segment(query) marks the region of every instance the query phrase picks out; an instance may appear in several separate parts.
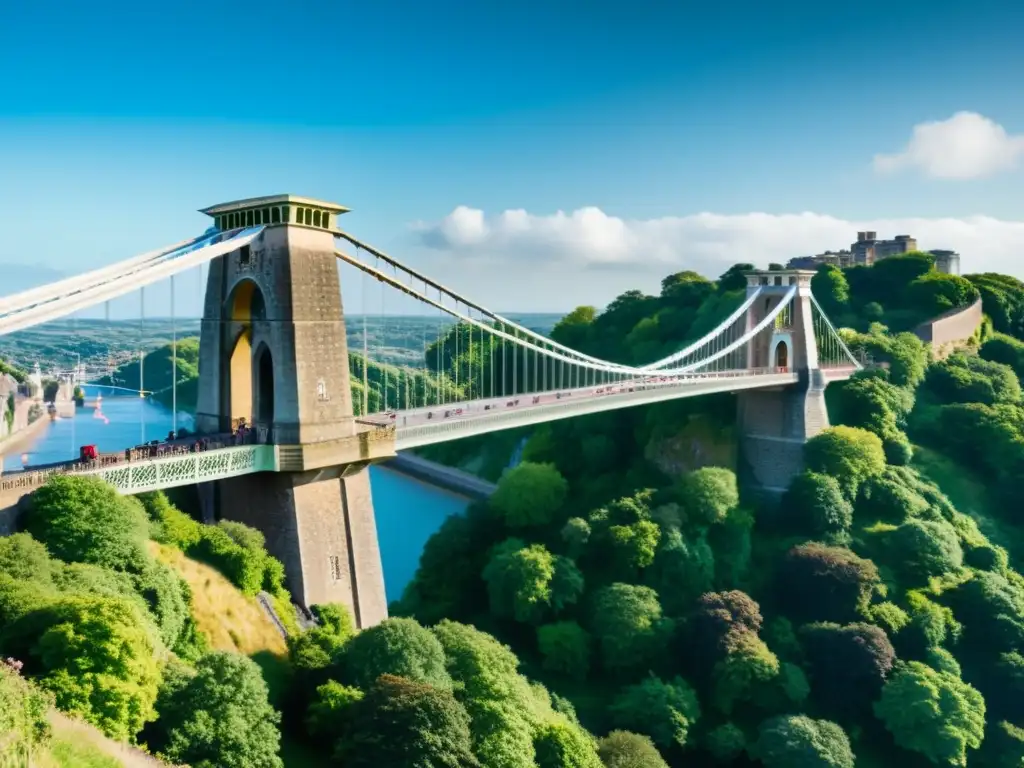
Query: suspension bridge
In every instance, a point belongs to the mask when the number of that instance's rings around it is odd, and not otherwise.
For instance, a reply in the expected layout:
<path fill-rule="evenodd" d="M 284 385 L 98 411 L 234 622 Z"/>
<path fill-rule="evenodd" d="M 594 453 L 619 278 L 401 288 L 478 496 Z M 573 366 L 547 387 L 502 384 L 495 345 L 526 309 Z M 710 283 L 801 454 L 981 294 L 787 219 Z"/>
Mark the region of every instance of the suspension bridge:
<path fill-rule="evenodd" d="M 196 434 L 150 447 L 131 446 L 90 459 L 0 476 L 0 498 L 29 493 L 57 472 L 98 474 L 125 494 L 196 483 L 210 513 L 255 525 L 266 533 L 270 549 L 284 562 L 290 586 L 299 603 L 346 601 L 362 626 L 387 616 L 366 467 L 406 449 L 565 418 L 720 392 L 738 392 L 743 461 L 753 484 L 778 491 L 799 468 L 803 441 L 828 425 L 823 389 L 861 368 L 811 293 L 810 271 L 750 272 L 745 297 L 714 329 L 660 359 L 638 364 L 611 361 L 563 345 L 445 286 L 338 227 L 346 208 L 317 200 L 285 195 L 235 201 L 203 210 L 214 222 L 205 234 L 86 273 L 0 299 L 0 337 L 102 306 L 109 321 L 111 302 L 138 293 L 140 322 L 145 322 L 147 287 L 169 282 L 170 316 L 175 320 L 178 283 L 191 271 L 205 297 L 201 329 Z M 397 315 L 437 317 L 436 334 L 406 344 L 415 364 L 389 364 L 386 333 L 370 338 L 368 317 L 379 330 Z M 172 333 L 171 401 L 177 413 L 177 330 Z M 341 287 L 349 304 L 361 304 L 354 328 L 346 326 Z M 144 389 L 140 354 L 139 391 Z"/>

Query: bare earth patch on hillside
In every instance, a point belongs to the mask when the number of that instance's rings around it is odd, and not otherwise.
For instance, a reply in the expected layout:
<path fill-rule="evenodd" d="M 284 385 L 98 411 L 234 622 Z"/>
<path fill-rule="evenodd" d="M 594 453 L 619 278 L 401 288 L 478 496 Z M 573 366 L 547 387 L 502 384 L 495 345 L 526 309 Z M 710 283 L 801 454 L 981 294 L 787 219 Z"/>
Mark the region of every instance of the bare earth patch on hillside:
<path fill-rule="evenodd" d="M 177 549 L 150 542 L 156 556 L 175 570 L 188 583 L 193 595 L 193 613 L 200 632 L 206 637 L 212 649 L 240 653 L 247 656 L 269 653 L 280 658 L 287 654 L 286 644 L 278 629 L 256 601 L 241 594 L 234 585 L 214 569 L 189 558 Z"/>

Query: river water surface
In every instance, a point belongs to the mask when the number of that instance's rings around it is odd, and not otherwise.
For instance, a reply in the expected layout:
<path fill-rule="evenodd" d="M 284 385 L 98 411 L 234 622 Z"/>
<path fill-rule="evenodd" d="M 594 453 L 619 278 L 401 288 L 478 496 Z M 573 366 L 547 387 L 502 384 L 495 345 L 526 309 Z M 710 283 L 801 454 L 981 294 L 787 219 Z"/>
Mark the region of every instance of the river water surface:
<path fill-rule="evenodd" d="M 415 572 L 425 542 L 448 516 L 465 511 L 468 499 L 376 465 L 370 469 L 371 485 L 388 601 L 397 599 Z M 149 400 L 132 396 L 116 397 L 109 392 L 102 398 L 100 409 L 78 408 L 74 418 L 56 419 L 22 453 L 0 460 L 6 470 L 20 469 L 25 464 L 44 464 L 77 458 L 80 445 L 95 444 L 100 452 L 114 452 L 150 440 L 166 438 L 174 424 L 171 411 Z M 177 428 L 192 428 L 192 418 L 188 414 L 178 413 Z M 106 389 L 88 385 L 85 389 L 88 401 Z"/>

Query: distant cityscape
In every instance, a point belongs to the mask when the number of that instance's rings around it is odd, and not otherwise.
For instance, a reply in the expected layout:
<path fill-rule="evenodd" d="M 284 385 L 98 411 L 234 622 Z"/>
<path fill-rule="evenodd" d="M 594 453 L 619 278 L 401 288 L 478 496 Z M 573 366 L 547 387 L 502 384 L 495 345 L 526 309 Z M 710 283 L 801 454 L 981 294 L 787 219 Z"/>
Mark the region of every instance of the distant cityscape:
<path fill-rule="evenodd" d="M 829 264 L 842 268 L 854 266 L 869 266 L 887 258 L 918 250 L 917 240 L 910 235 L 897 235 L 892 240 L 879 240 L 875 231 L 863 231 L 857 233 L 857 239 L 847 250 L 829 251 L 816 255 L 796 257 L 789 260 L 787 267 L 791 269 L 814 269 L 823 264 Z M 936 269 L 940 272 L 955 275 L 960 275 L 960 254 L 951 250 L 931 250 L 927 252 L 935 257 Z"/>

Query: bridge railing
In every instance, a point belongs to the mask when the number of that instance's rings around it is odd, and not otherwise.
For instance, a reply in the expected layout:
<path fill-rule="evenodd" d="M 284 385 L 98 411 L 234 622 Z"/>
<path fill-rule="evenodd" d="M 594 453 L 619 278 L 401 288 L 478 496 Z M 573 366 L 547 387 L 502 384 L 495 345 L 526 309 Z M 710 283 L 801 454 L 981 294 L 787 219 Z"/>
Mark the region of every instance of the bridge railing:
<path fill-rule="evenodd" d="M 141 445 L 114 453 L 104 453 L 91 460 L 72 460 L 36 469 L 19 470 L 0 475 L 0 492 L 39 487 L 56 474 L 74 474 L 93 473 L 99 470 L 162 458 L 179 457 L 237 446 L 267 444 L 270 432 L 265 428 L 206 435 L 197 434 L 155 444 Z"/>

